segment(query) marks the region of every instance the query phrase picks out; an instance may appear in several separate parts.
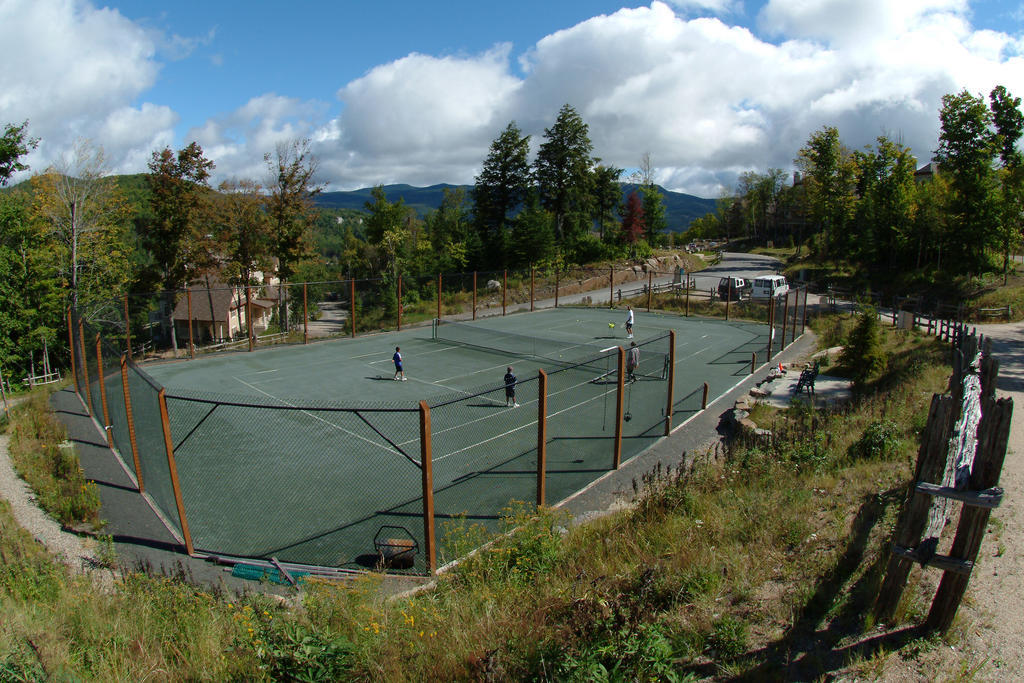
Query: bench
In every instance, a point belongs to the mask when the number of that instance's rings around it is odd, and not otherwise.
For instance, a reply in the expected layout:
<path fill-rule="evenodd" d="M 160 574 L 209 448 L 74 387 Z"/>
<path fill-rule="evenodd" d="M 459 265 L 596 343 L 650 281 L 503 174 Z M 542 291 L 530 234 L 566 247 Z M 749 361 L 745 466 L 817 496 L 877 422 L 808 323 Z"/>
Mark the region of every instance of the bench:
<path fill-rule="evenodd" d="M 803 390 L 806 390 L 809 396 L 814 394 L 814 385 L 819 372 L 819 361 L 816 360 L 812 368 L 804 369 L 801 373 L 799 379 L 793 393 L 799 393 Z"/>

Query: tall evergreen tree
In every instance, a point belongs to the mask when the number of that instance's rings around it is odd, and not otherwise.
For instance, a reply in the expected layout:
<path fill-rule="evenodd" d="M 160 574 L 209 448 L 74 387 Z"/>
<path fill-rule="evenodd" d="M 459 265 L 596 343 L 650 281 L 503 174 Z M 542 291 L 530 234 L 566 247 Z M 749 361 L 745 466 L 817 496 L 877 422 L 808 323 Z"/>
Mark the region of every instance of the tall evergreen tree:
<path fill-rule="evenodd" d="M 534 166 L 541 205 L 553 214 L 556 237 L 559 241 L 578 236 L 587 229 L 591 215 L 591 169 L 595 162 L 591 155 L 592 149 L 588 126 L 572 106 L 565 104 L 561 109 L 554 125 L 544 131 L 545 142 L 541 144 Z"/>
<path fill-rule="evenodd" d="M 592 181 L 593 193 L 593 221 L 597 226 L 601 239 L 606 239 L 606 235 L 615 235 L 618 221 L 619 210 L 622 204 L 622 187 L 619 182 L 622 173 L 622 169 L 600 164 L 594 168 Z"/>
<path fill-rule="evenodd" d="M 999 218 L 996 197 L 997 184 L 994 161 L 998 153 L 997 137 L 992 128 L 992 115 L 983 99 L 964 90 L 955 95 L 949 93 L 943 97 L 940 115 L 941 130 L 936 158 L 942 173 L 950 179 L 950 202 L 947 208 L 951 222 L 949 263 L 952 268 L 964 272 L 980 272 L 986 269 L 985 248 L 995 245 L 998 232 L 996 226 Z"/>
<path fill-rule="evenodd" d="M 532 176 L 528 157 L 530 136 L 524 136 L 513 120 L 492 144 L 480 174 L 476 177 L 472 197 L 474 205 L 474 218 L 481 241 L 494 260 L 503 250 L 509 220 L 515 211 L 524 204 L 532 185 Z M 492 261 L 488 266 L 501 265 Z"/>

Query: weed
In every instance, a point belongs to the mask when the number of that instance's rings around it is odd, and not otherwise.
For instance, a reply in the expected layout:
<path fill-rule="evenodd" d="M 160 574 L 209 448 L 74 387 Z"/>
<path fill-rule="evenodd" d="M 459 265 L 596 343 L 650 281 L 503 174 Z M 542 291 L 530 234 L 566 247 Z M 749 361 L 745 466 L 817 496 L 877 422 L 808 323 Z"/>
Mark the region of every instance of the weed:
<path fill-rule="evenodd" d="M 748 645 L 748 627 L 745 622 L 732 615 L 725 615 L 715 622 L 706 640 L 706 645 L 713 655 L 726 661 L 734 660 L 746 652 Z"/>
<path fill-rule="evenodd" d="M 851 459 L 864 459 L 887 460 L 898 454 L 901 444 L 899 428 L 894 421 L 888 419 L 872 421 L 865 429 L 860 438 L 849 447 L 848 454 Z"/>

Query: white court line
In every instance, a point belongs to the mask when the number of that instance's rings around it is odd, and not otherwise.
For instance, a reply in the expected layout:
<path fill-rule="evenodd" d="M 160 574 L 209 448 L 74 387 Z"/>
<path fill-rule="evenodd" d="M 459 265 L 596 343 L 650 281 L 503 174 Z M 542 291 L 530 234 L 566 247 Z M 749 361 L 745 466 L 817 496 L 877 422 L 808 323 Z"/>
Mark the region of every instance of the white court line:
<path fill-rule="evenodd" d="M 385 447 L 378 443 L 364 437 L 311 413 L 306 410 L 298 410 L 303 413 L 314 419 L 324 423 L 336 429 L 368 443 L 376 447 L 404 458 L 407 457 L 402 453 L 389 446 Z M 269 393 L 243 380 L 236 376 L 232 378 L 261 393 L 271 398 L 291 407 L 297 406 Z"/>

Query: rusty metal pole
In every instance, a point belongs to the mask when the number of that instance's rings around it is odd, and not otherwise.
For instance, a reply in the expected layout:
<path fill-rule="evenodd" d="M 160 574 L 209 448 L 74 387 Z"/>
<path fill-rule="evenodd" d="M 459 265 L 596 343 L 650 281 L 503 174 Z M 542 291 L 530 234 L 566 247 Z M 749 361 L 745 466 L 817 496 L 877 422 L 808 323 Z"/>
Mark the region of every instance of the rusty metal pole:
<path fill-rule="evenodd" d="M 437 282 L 437 319 L 440 320 L 442 319 L 442 276 L 439 272 Z"/>
<path fill-rule="evenodd" d="M 647 312 L 650 313 L 652 304 L 653 282 L 653 271 L 648 270 L 648 283 Z"/>
<path fill-rule="evenodd" d="M 559 301 L 559 284 L 560 276 L 557 265 L 555 268 L 555 292 L 554 307 L 557 308 Z"/>
<path fill-rule="evenodd" d="M 122 355 L 120 365 L 126 418 L 130 443 L 138 488 L 139 493 L 144 493 L 145 490 L 138 451 L 129 384 L 127 376 L 128 368 L 128 359 L 126 355 Z"/>
<path fill-rule="evenodd" d="M 477 271 L 473 271 L 473 291 L 472 304 L 473 308 L 472 313 L 472 319 L 476 321 L 477 303 Z"/>
<path fill-rule="evenodd" d="M 534 310 L 535 288 L 535 268 L 531 264 L 530 278 L 531 276 L 530 285 L 530 311 L 533 312 Z"/>
<path fill-rule="evenodd" d="M 246 285 L 246 328 L 248 339 L 250 352 L 254 350 L 253 330 L 251 304 L 251 285 Z"/>
<path fill-rule="evenodd" d="M 547 374 L 541 368 L 538 372 L 538 391 L 537 444 L 537 494 L 536 499 L 538 507 L 545 505 L 546 483 L 546 441 L 547 427 L 546 423 L 547 411 Z"/>
<path fill-rule="evenodd" d="M 355 337 L 356 323 L 356 309 L 355 286 L 355 279 L 350 277 L 350 315 L 351 317 L 350 334 L 351 339 Z"/>
<path fill-rule="evenodd" d="M 670 346 L 669 351 L 668 384 L 667 391 L 667 402 L 665 412 L 665 437 L 671 433 L 674 404 L 675 359 L 676 345 L 676 330 L 669 330 L 669 342 Z"/>
<path fill-rule="evenodd" d="M 620 346 L 617 351 L 617 382 L 616 405 L 616 415 L 615 432 L 613 450 L 613 460 L 612 469 L 618 470 L 621 464 L 624 406 L 624 381 L 625 377 L 624 362 L 625 353 L 623 348 Z"/>
<path fill-rule="evenodd" d="M 614 266 L 610 266 L 610 276 L 609 291 L 610 293 L 609 308 L 614 308 Z"/>
<path fill-rule="evenodd" d="M 165 450 L 171 479 L 172 489 L 179 517 L 182 534 L 187 553 L 193 556 L 194 550 L 185 511 L 174 453 L 166 401 L 165 388 L 160 388 L 158 395 L 158 400 L 163 431 Z"/>
<path fill-rule="evenodd" d="M 126 352 L 130 361 L 132 357 L 131 344 L 131 338 L 130 323 L 128 301 L 128 295 L 125 293 L 123 301 L 125 327 L 126 341 L 127 347 Z"/>
<path fill-rule="evenodd" d="M 308 323 L 309 319 L 308 314 L 308 287 L 307 283 L 303 283 L 303 334 L 304 344 L 308 344 Z"/>
<path fill-rule="evenodd" d="M 101 341 L 101 336 L 97 332 L 95 342 L 95 350 L 97 361 L 97 373 L 100 392 L 103 423 L 104 434 L 109 448 L 113 449 L 113 439 L 112 435 L 110 417 L 105 386 L 105 380 L 103 368 Z"/>
<path fill-rule="evenodd" d="M 401 332 L 403 309 L 402 286 L 402 277 L 399 273 L 397 285 L 397 330 Z"/>
<path fill-rule="evenodd" d="M 193 321 L 191 287 L 186 291 L 187 295 L 187 307 L 188 323 L 189 345 L 189 355 L 190 359 L 194 359 L 195 355 L 194 350 Z"/>
<path fill-rule="evenodd" d="M 426 402 L 421 400 L 419 404 L 420 426 L 421 460 L 424 534 L 424 540 L 427 570 L 432 575 L 436 573 L 436 553 L 433 480 L 432 471 L 432 445 L 430 408 Z"/>
<path fill-rule="evenodd" d="M 505 316 L 506 314 L 507 288 L 507 269 L 503 271 L 502 299 L 502 315 Z"/>

